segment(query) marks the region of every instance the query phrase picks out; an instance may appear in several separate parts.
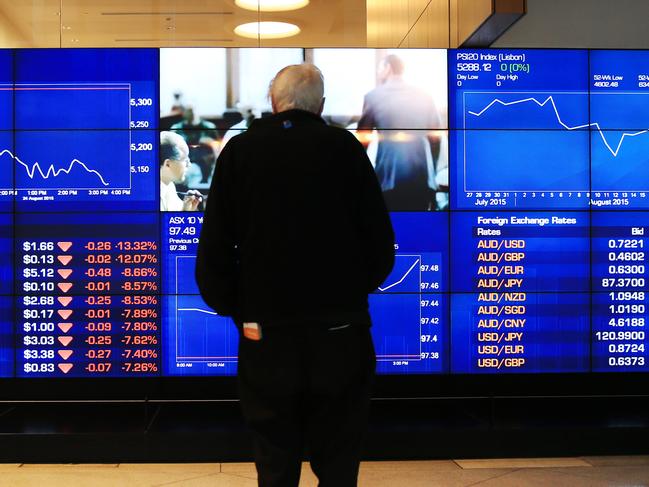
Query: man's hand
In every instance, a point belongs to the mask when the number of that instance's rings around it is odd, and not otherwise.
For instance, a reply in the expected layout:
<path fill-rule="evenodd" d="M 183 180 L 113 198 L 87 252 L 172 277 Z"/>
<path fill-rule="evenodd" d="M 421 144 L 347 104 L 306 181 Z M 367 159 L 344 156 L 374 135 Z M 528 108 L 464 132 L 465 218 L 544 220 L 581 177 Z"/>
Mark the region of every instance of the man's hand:
<path fill-rule="evenodd" d="M 195 190 L 189 190 L 183 199 L 183 211 L 197 211 L 198 207 L 203 200 L 202 195 L 199 191 Z"/>

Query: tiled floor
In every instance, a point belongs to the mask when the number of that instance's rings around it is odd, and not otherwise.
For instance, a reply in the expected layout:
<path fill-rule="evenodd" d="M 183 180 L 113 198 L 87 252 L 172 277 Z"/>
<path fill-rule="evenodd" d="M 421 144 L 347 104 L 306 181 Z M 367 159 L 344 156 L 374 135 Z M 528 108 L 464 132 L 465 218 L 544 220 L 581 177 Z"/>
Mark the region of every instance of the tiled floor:
<path fill-rule="evenodd" d="M 548 486 L 552 487 L 649 486 L 649 456 L 605 457 L 471 460 L 380 462 L 363 462 L 359 482 L 359 487 L 421 487 L 438 486 L 525 487 Z M 246 463 L 201 464 L 0 464 L 0 487 L 64 487 L 89 486 L 132 487 L 161 486 L 184 487 L 253 487 L 257 485 L 254 465 Z M 314 487 L 318 484 L 306 463 L 303 468 L 301 487 Z"/>

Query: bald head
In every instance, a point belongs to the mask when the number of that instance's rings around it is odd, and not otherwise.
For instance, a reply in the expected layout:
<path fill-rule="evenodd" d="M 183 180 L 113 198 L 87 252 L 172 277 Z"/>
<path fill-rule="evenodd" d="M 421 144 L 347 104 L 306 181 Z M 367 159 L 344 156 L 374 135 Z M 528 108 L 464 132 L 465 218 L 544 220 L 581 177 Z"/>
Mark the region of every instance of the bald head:
<path fill-rule="evenodd" d="M 277 113 L 292 109 L 300 109 L 314 113 L 320 114 L 323 106 L 324 85 L 322 73 L 315 65 L 306 63 L 298 65 L 290 65 L 279 71 L 271 83 L 269 92 L 273 108 L 273 112 Z"/>

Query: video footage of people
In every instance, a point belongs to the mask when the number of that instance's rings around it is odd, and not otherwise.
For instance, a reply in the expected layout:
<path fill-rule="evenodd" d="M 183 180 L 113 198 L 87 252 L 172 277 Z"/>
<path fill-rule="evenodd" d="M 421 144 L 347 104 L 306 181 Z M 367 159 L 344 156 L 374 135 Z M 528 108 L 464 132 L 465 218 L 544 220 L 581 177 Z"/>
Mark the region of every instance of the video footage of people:
<path fill-rule="evenodd" d="M 389 211 L 435 211 L 448 209 L 448 156 L 446 51 L 414 49 L 385 50 L 374 49 L 272 49 L 179 48 L 161 50 L 160 105 L 161 144 L 160 149 L 161 211 L 191 211 L 204 209 L 218 155 L 233 136 L 248 128 L 254 119 L 272 114 L 268 93 L 269 84 L 276 73 L 286 65 L 312 62 L 322 70 L 325 81 L 325 101 L 323 117 L 328 123 L 352 131 L 365 147 L 379 179 Z"/>

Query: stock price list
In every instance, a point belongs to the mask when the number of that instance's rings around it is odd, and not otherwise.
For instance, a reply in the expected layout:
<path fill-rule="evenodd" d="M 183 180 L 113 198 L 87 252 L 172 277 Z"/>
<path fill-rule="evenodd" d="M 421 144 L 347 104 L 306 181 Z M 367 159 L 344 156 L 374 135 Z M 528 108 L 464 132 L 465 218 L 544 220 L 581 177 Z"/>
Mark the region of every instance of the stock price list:
<path fill-rule="evenodd" d="M 452 215 L 452 267 L 456 270 L 452 282 L 451 326 L 452 334 L 452 373 L 536 372 L 586 372 L 589 366 L 589 225 L 588 212 L 470 213 Z"/>
<path fill-rule="evenodd" d="M 599 372 L 644 371 L 649 370 L 647 351 L 648 344 L 646 335 L 647 317 L 647 253 L 649 229 L 649 213 L 645 212 L 595 212 L 593 216 L 593 324 L 592 337 L 593 371 Z"/>
<path fill-rule="evenodd" d="M 83 214 L 27 214 L 17 216 L 15 246 L 17 349 L 16 369 L 18 376 L 111 376 L 154 375 L 159 372 L 160 335 L 159 260 L 156 214 L 116 214 L 111 215 Z"/>

